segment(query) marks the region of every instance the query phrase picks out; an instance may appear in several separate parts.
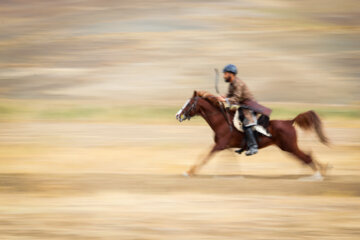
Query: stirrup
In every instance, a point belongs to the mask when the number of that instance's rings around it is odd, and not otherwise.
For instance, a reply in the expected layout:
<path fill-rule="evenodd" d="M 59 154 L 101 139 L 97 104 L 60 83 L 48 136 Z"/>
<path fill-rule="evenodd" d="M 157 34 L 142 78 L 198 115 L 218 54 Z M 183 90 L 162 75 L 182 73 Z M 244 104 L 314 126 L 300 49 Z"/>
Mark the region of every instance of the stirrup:
<path fill-rule="evenodd" d="M 239 154 L 240 154 L 244 151 L 246 150 L 242 148 L 239 149 L 234 151 Z"/>

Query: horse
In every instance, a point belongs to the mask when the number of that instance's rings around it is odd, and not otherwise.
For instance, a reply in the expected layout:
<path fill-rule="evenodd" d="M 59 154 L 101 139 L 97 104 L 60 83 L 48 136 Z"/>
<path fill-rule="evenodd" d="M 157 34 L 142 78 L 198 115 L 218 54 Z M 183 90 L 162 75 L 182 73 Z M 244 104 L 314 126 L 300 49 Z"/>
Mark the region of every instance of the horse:
<path fill-rule="evenodd" d="M 203 118 L 215 133 L 214 138 L 215 143 L 208 154 L 198 163 L 191 166 L 184 174 L 186 176 L 194 176 L 211 158 L 215 153 L 225 149 L 245 147 L 245 137 L 243 133 L 235 129 L 232 121 L 235 111 L 226 111 L 222 103 L 218 101 L 216 96 L 204 91 L 194 91 L 193 95 L 176 114 L 176 119 L 181 122 L 186 119 L 190 120 L 194 116 L 199 115 Z M 321 120 L 313 110 L 298 114 L 295 118 L 288 120 L 272 120 L 268 121 L 267 130 L 272 136 L 259 135 L 257 139 L 259 149 L 267 147 L 271 145 L 275 145 L 283 151 L 288 152 L 307 165 L 314 171 L 313 175 L 303 180 L 322 180 L 327 167 L 314 160 L 311 155 L 305 153 L 298 147 L 296 131 L 294 125 L 298 126 L 304 130 L 311 130 L 315 131 L 319 139 L 323 144 L 328 145 L 329 141 L 324 133 Z"/>

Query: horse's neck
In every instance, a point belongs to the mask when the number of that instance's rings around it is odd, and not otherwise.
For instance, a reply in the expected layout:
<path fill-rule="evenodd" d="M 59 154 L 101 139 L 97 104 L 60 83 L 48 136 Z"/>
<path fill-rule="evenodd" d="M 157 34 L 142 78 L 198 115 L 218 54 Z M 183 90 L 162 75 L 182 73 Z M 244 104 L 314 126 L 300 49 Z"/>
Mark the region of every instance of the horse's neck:
<path fill-rule="evenodd" d="M 216 107 L 210 104 L 210 103 L 203 99 L 202 98 L 200 102 L 199 100 L 200 114 L 212 129 L 215 133 L 221 128 L 224 123 L 227 124 L 225 119 L 221 111 Z"/>

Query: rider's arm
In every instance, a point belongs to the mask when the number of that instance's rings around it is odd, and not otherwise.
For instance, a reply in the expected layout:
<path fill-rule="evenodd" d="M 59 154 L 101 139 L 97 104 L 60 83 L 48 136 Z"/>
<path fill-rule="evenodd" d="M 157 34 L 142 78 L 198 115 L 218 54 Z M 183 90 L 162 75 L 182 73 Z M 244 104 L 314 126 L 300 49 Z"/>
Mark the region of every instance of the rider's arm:
<path fill-rule="evenodd" d="M 233 93 L 230 97 L 229 94 L 227 100 L 233 104 L 237 104 L 242 101 L 244 100 L 243 97 L 243 84 L 242 84 L 239 82 L 238 81 L 236 85 L 235 83 L 233 86 L 234 88 Z"/>

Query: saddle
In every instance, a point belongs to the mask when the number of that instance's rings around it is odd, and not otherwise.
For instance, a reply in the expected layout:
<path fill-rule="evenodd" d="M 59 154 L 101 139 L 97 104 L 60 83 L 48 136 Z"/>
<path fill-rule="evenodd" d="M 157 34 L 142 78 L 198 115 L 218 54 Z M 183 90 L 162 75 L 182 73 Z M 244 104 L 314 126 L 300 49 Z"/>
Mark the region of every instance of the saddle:
<path fill-rule="evenodd" d="M 269 125 L 269 117 L 265 115 L 259 115 L 257 118 L 257 124 L 251 128 L 255 131 L 265 136 L 270 137 L 271 137 L 271 135 L 267 130 L 267 129 Z M 233 121 L 234 126 L 238 131 L 243 132 L 243 128 L 242 123 L 239 119 L 239 113 L 237 110 L 234 116 Z"/>
<path fill-rule="evenodd" d="M 231 110 L 231 111 L 235 111 L 235 116 L 234 114 L 233 122 L 234 126 L 238 131 L 243 132 L 242 122 L 239 119 L 239 113 L 238 108 L 243 107 L 248 108 L 253 110 L 255 114 L 258 113 L 256 118 L 257 122 L 255 126 L 252 127 L 253 130 L 265 136 L 270 137 L 271 137 L 271 135 L 267 130 L 267 129 L 269 125 L 269 117 L 272 111 L 272 110 L 266 107 L 259 104 L 255 101 L 249 100 L 245 100 L 243 105 L 231 104 L 230 102 L 226 102 L 225 107 Z"/>

